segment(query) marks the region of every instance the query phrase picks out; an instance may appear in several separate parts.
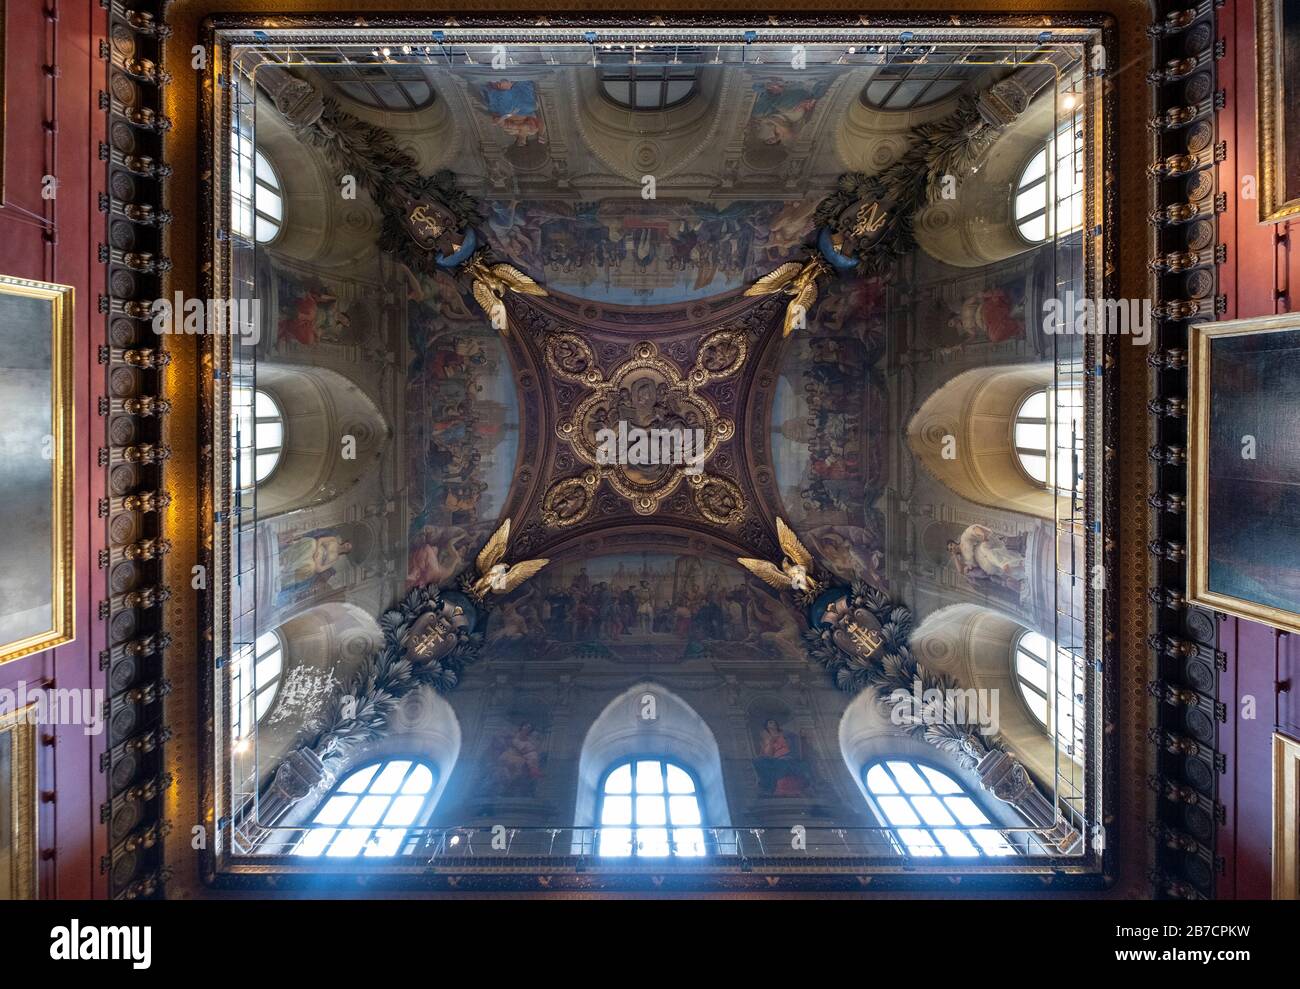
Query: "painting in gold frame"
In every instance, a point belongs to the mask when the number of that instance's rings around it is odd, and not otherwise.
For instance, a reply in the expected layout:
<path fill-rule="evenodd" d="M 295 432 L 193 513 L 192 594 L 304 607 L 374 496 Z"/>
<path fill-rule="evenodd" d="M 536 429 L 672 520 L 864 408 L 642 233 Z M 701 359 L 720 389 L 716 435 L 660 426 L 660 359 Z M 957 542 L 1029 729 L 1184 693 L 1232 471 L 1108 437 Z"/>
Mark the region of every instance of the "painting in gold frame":
<path fill-rule="evenodd" d="M 1300 403 L 1295 402 L 1295 382 L 1300 380 L 1300 313 L 1196 325 L 1191 329 L 1189 434 L 1188 597 L 1193 603 L 1300 633 Z"/>
<path fill-rule="evenodd" d="M 1300 4 L 1300 0 L 1256 0 L 1258 112 L 1257 116 L 1260 222 L 1278 222 L 1300 214 L 1300 81 Z"/>
<path fill-rule="evenodd" d="M 0 664 L 68 641 L 74 638 L 72 533 L 73 447 L 72 341 L 74 322 L 73 288 L 0 275 L 0 422 L 5 423 L 0 445 L 0 502 L 6 515 L 6 535 L 0 555 Z"/>
<path fill-rule="evenodd" d="M 0 900 L 35 899 L 37 894 L 37 840 L 36 726 L 30 717 L 34 704 L 0 715 Z"/>
<path fill-rule="evenodd" d="M 1272 897 L 1276 899 L 1300 900 L 1300 742 L 1276 732 L 1273 737 L 1273 796 L 1274 814 L 1272 838 L 1273 863 Z"/>

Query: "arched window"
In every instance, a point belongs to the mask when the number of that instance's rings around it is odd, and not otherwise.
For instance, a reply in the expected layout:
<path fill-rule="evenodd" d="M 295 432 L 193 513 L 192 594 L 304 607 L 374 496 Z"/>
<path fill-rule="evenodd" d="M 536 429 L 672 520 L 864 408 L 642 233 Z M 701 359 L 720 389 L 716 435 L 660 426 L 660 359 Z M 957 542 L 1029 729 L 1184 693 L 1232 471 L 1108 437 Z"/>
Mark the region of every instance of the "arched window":
<path fill-rule="evenodd" d="M 393 759 L 369 764 L 353 772 L 334 789 L 314 815 L 310 829 L 294 850 L 295 855 L 311 857 L 393 856 L 400 853 L 410 827 L 422 824 L 431 808 L 432 795 L 437 781 L 435 768 L 425 762 L 406 759 Z"/>
<path fill-rule="evenodd" d="M 863 771 L 864 782 L 875 815 L 889 827 L 900 850 L 911 856 L 996 857 L 1016 854 L 1015 850 L 992 823 L 976 801 L 948 774 L 925 764 L 901 759 L 888 759 L 871 763 Z"/>
<path fill-rule="evenodd" d="M 247 490 L 269 478 L 279 462 L 283 450 L 284 428 L 284 417 L 279 405 L 267 391 L 236 385 L 231 388 L 232 444 L 238 489 Z"/>
<path fill-rule="evenodd" d="M 338 89 L 355 102 L 377 109 L 396 111 L 411 111 L 426 108 L 434 102 L 435 94 L 423 67 L 415 64 L 386 62 L 382 64 L 343 64 L 323 70 Z"/>
<path fill-rule="evenodd" d="M 232 737 L 237 742 L 247 739 L 256 724 L 272 706 L 279 687 L 283 665 L 282 643 L 276 632 L 270 631 L 259 635 L 253 643 L 242 646 L 236 653 L 231 670 L 231 696 L 233 703 L 231 722 Z"/>
<path fill-rule="evenodd" d="M 284 221 L 284 207 L 281 181 L 269 160 L 259 151 L 255 150 L 251 132 L 238 125 L 231 134 L 231 221 L 233 232 L 243 238 L 253 238 L 259 243 L 268 243 L 276 237 Z"/>
<path fill-rule="evenodd" d="M 1081 228 L 1083 224 L 1083 177 L 1084 169 L 1082 128 L 1073 119 L 1058 129 L 1042 148 L 1031 157 L 1022 172 L 1016 187 L 1014 206 L 1014 218 L 1019 234 L 1032 244 L 1042 242 L 1054 236 L 1063 236 Z"/>
<path fill-rule="evenodd" d="M 1016 640 L 1014 670 L 1020 693 L 1031 713 L 1050 735 L 1054 734 L 1062 748 L 1072 756 L 1081 755 L 1085 748 L 1085 724 L 1082 716 L 1084 665 L 1082 658 L 1059 646 L 1054 650 L 1046 637 L 1035 631 L 1027 631 Z"/>
<path fill-rule="evenodd" d="M 698 91 L 698 73 L 695 66 L 682 63 L 678 54 L 672 61 L 656 62 L 637 62 L 634 58 L 603 65 L 600 72 L 602 90 L 606 97 L 622 108 L 635 111 L 650 111 L 671 109 L 687 102 Z"/>
<path fill-rule="evenodd" d="M 1020 403 L 1013 420 L 1013 444 L 1020 467 L 1036 483 L 1045 488 L 1054 489 L 1067 496 L 1075 492 L 1082 494 L 1084 485 L 1084 390 L 1077 387 L 1058 388 L 1048 387 L 1030 392 Z"/>
<path fill-rule="evenodd" d="M 861 91 L 860 100 L 865 106 L 875 109 L 894 111 L 912 110 L 932 105 L 952 95 L 969 77 L 970 69 L 956 65 L 956 56 L 928 54 L 923 61 L 897 62 L 881 67 Z"/>
<path fill-rule="evenodd" d="M 681 766 L 661 758 L 633 758 L 619 763 L 607 772 L 601 785 L 597 822 L 600 829 L 598 851 L 600 856 L 701 856 L 705 854 L 705 846 L 700 794 L 694 774 Z"/>

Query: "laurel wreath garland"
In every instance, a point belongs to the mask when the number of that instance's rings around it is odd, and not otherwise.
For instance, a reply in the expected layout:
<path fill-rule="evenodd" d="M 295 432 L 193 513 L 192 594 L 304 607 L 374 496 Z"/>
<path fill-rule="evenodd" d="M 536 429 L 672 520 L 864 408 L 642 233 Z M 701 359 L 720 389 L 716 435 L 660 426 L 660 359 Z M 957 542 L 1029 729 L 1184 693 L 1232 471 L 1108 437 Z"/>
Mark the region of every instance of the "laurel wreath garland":
<path fill-rule="evenodd" d="M 1002 743 L 981 733 L 981 726 L 970 718 L 972 705 L 957 706 L 953 692 L 961 688 L 959 682 L 949 675 L 933 673 L 916 660 L 909 644 L 914 622 L 911 610 L 875 587 L 859 580 L 853 582 L 845 599 L 849 608 L 867 610 L 880 624 L 885 645 L 879 660 L 867 660 L 839 649 L 832 637 L 833 627 L 818 627 L 816 623 L 803 633 L 810 656 L 829 670 L 838 689 L 855 695 L 864 690 L 873 690 L 878 703 L 900 707 L 893 719 L 909 734 L 953 756 L 963 768 L 972 768 L 989 751 L 1002 749 Z M 943 708 L 942 717 L 934 719 L 923 699 L 932 689 L 941 692 Z M 914 687 L 919 680 L 922 701 L 918 703 Z"/>
<path fill-rule="evenodd" d="M 876 176 L 855 172 L 842 175 L 836 191 L 821 201 L 813 214 L 816 227 L 835 227 L 844 210 L 859 201 L 891 202 L 890 229 L 864 253 L 857 254 L 859 273 L 864 275 L 883 274 L 896 260 L 916 248 L 913 225 L 914 214 L 940 198 L 945 176 L 962 176 L 982 160 L 999 132 L 980 115 L 975 96 L 967 95 L 962 98 L 954 112 L 944 119 L 919 125 L 912 130 L 912 140 L 900 158 Z"/>
<path fill-rule="evenodd" d="M 457 632 L 457 643 L 451 652 L 439 659 L 416 663 L 407 657 L 403 640 L 411 626 L 425 611 L 442 609 L 445 605 L 440 588 L 434 585 L 424 585 L 412 589 L 403 600 L 378 619 L 384 642 L 335 693 L 326 712 L 326 719 L 317 738 L 310 746 L 322 759 L 339 757 L 356 745 L 382 736 L 388 730 L 392 713 L 401 698 L 419 687 L 428 686 L 443 694 L 450 691 L 459 683 L 465 667 L 476 660 L 484 639 L 482 629 L 485 615 L 479 614 L 473 628 Z"/>
<path fill-rule="evenodd" d="M 325 96 L 319 120 L 303 132 L 307 142 L 323 151 L 335 167 L 356 177 L 357 184 L 368 193 L 381 210 L 382 222 L 378 243 L 379 250 L 396 257 L 417 274 L 432 274 L 438 270 L 437 253 L 419 248 L 402 223 L 402 205 L 405 199 L 420 200 L 431 199 L 441 204 L 455 216 L 462 231 L 471 228 L 486 220 L 481 204 L 471 195 L 458 187 L 454 172 L 443 169 L 430 176 L 421 175 L 412 156 L 399 148 L 387 130 L 360 120 L 340 108 L 335 100 Z"/>

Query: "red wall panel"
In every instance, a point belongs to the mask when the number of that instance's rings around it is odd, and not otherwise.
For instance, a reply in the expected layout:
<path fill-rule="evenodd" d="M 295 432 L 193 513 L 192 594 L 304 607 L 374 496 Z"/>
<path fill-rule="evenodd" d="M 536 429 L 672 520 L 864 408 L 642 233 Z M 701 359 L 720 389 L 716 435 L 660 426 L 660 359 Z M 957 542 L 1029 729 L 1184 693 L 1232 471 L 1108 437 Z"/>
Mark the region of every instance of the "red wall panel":
<path fill-rule="evenodd" d="M 96 464 L 103 438 L 96 402 L 105 389 L 96 351 L 104 339 L 104 323 L 96 305 L 103 288 L 103 266 L 96 260 L 104 222 L 97 206 L 105 172 L 96 152 L 103 137 L 104 115 L 96 109 L 105 68 L 97 53 L 107 16 L 96 0 L 10 0 L 5 5 L 5 191 L 0 213 L 0 274 L 73 285 L 75 291 L 74 400 L 75 473 L 74 530 L 76 639 L 71 643 L 0 666 L 0 687 L 14 689 L 19 684 L 93 690 L 105 686 L 97 661 L 106 639 L 96 611 L 106 586 L 96 558 L 106 539 L 96 506 L 104 491 L 103 471 Z M 81 725 L 42 726 L 38 768 L 42 800 L 38 825 L 41 897 L 85 898 L 105 896 L 106 886 L 97 864 L 108 848 L 98 809 L 106 797 L 106 782 L 97 767 L 106 735 L 88 736 Z M 56 176 L 55 198 L 41 198 L 44 175 Z"/>
<path fill-rule="evenodd" d="M 1229 761 L 1220 796 L 1227 814 L 1218 849 L 1225 862 L 1225 874 L 1218 890 L 1223 898 L 1268 898 L 1271 885 L 1271 736 L 1276 726 L 1300 738 L 1300 702 L 1295 699 L 1294 673 L 1300 653 L 1300 641 L 1258 623 L 1230 618 L 1220 623 L 1220 646 L 1227 655 L 1228 671 L 1222 681 L 1222 697 L 1229 714 L 1220 744 Z M 1220 37 L 1226 41 L 1226 55 L 1220 62 L 1219 78 L 1227 98 L 1220 120 L 1220 139 L 1227 142 L 1228 158 L 1220 168 L 1220 188 L 1227 191 L 1227 211 L 1220 220 L 1220 237 L 1228 248 L 1228 261 L 1221 269 L 1220 289 L 1227 297 L 1226 319 L 1248 318 L 1293 310 L 1292 286 L 1300 284 L 1300 253 L 1293 249 L 1294 238 L 1300 235 L 1299 223 L 1265 225 L 1258 221 L 1258 199 L 1242 197 L 1244 178 L 1257 184 L 1256 103 L 1256 39 L 1254 0 L 1229 0 L 1219 12 Z M 1254 718 L 1245 717 L 1247 698 L 1254 698 Z M 1278 691 L 1278 680 L 1284 685 L 1291 675 L 1291 689 Z"/>

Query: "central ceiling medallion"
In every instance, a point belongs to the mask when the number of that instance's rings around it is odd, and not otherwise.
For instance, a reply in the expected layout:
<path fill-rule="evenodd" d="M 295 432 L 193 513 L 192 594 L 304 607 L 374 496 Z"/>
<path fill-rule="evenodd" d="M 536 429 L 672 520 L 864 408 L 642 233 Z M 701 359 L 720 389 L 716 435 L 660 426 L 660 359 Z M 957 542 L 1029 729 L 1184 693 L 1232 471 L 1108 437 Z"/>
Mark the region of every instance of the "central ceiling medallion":
<path fill-rule="evenodd" d="M 544 352 L 548 366 L 557 377 L 583 386 L 587 393 L 568 416 L 556 423 L 556 433 L 588 468 L 580 475 L 552 483 L 543 501 L 542 522 L 555 529 L 576 524 L 588 516 L 601 483 L 607 484 L 640 515 L 655 515 L 661 503 L 685 483 L 700 514 L 715 524 L 728 525 L 742 518 L 746 503 L 739 486 L 726 478 L 708 473 L 706 467 L 719 444 L 735 436 L 735 422 L 721 416 L 713 402 L 701 391 L 706 385 L 735 376 L 744 364 L 749 346 L 742 331 L 722 328 L 701 340 L 693 366 L 684 375 L 673 361 L 661 356 L 655 344 L 646 340 L 632 345 L 631 356 L 606 375 L 600 368 L 590 344 L 578 334 L 563 332 L 548 336 Z"/>

